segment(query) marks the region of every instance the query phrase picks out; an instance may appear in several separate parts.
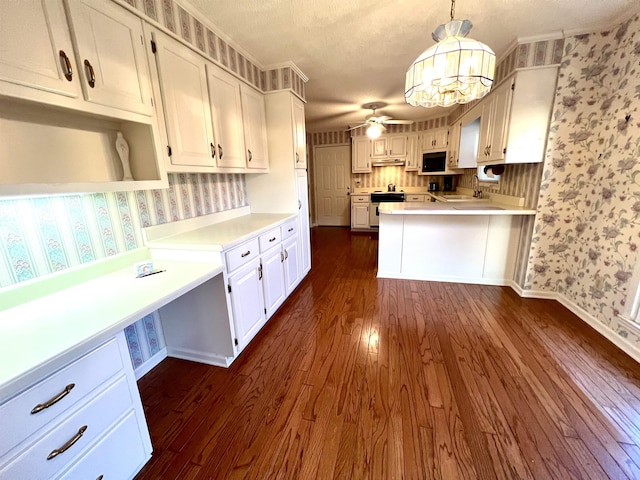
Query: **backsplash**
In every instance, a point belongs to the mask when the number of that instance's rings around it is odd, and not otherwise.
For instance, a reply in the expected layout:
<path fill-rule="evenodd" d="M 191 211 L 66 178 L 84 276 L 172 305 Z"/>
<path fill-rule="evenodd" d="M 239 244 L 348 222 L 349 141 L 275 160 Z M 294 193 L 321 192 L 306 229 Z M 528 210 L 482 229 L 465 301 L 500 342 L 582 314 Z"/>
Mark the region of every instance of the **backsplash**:
<path fill-rule="evenodd" d="M 500 179 L 498 190 L 493 190 L 489 187 L 480 186 L 480 190 L 489 193 L 493 192 L 503 195 L 525 198 L 525 206 L 532 208 L 536 208 L 543 166 L 543 162 L 531 164 L 515 164 L 505 165 L 505 170 Z M 474 175 L 477 169 L 463 169 L 464 174 L 458 177 L 458 186 L 471 189 L 474 189 Z"/>
<path fill-rule="evenodd" d="M 157 190 L 71 195 L 21 199 L 0 200 L 0 288 L 20 282 L 137 248 L 142 246 L 141 228 L 208 214 L 248 205 L 244 175 L 206 174 L 169 174 L 169 189 Z"/>
<path fill-rule="evenodd" d="M 383 187 L 391 183 L 395 184 L 398 188 L 405 187 L 424 187 L 426 191 L 429 182 L 437 181 L 441 184 L 441 176 L 434 176 L 418 175 L 418 172 L 406 172 L 403 166 L 386 166 L 382 167 L 373 167 L 371 173 L 363 174 L 352 174 L 352 184 L 353 188 L 360 188 Z"/>

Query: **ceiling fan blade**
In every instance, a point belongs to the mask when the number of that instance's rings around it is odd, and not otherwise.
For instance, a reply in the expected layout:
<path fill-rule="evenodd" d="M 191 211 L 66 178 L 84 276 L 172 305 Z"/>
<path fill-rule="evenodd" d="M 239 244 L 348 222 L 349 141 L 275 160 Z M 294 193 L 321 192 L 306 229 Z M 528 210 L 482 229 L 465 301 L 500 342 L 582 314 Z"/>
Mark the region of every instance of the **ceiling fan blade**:
<path fill-rule="evenodd" d="M 382 123 L 389 124 L 403 124 L 410 125 L 416 122 L 412 121 L 413 120 L 400 120 L 388 119 L 390 120 L 386 120 Z"/>
<path fill-rule="evenodd" d="M 370 125 L 370 123 L 369 122 L 348 128 L 347 131 L 353 130 L 361 127 Z"/>

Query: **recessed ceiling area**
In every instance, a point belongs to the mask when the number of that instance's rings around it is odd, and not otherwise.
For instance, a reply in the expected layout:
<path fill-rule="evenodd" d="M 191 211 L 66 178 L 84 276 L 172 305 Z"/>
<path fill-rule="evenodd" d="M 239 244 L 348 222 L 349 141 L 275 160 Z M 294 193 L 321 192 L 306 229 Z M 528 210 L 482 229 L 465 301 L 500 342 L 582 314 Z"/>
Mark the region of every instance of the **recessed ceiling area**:
<path fill-rule="evenodd" d="M 439 25 L 449 21 L 451 2 L 447 0 L 404 0 L 397 2 L 374 0 L 316 0 L 309 2 L 286 0 L 245 0 L 234 2 L 226 0 L 189 0 L 191 4 L 235 44 L 264 66 L 293 61 L 309 79 L 306 88 L 306 118 L 308 131 L 339 130 L 361 123 L 371 111 L 361 108 L 364 103 L 379 101 L 387 103 L 386 107 L 377 113 L 400 119 L 420 120 L 447 114 L 447 109 L 414 107 L 404 103 L 404 84 L 406 70 L 416 57 L 433 44 L 430 33 Z M 455 0 L 455 19 L 470 19 L 474 26 L 468 36 L 486 44 L 493 49 L 499 59 L 518 38 L 561 36 L 562 32 L 569 34 L 600 31 L 613 25 L 638 9 L 636 0 Z"/>

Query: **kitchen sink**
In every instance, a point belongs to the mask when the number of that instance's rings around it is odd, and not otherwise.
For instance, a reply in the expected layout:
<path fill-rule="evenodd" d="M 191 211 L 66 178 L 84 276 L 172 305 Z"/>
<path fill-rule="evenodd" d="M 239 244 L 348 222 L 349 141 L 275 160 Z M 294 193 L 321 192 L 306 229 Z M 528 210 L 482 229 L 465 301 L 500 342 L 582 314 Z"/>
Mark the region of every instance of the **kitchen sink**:
<path fill-rule="evenodd" d="M 496 206 L 480 205 L 457 205 L 452 207 L 455 209 L 458 210 L 504 210 L 504 208 Z"/>
<path fill-rule="evenodd" d="M 437 195 L 436 198 L 441 201 L 448 202 L 453 202 L 474 201 L 486 201 L 489 199 L 483 199 L 474 197 L 470 195 L 458 194 L 444 194 L 442 195 Z"/>

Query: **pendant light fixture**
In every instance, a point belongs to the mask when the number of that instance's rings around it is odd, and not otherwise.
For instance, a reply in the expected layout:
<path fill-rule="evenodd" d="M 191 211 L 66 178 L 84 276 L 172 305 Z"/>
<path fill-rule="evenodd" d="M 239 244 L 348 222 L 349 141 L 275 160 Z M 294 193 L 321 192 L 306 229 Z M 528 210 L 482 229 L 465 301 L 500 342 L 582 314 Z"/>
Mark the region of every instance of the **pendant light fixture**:
<path fill-rule="evenodd" d="M 495 67 L 495 54 L 488 46 L 478 41 L 466 37 L 472 27 L 470 20 L 454 20 L 455 0 L 451 0 L 451 21 L 437 27 L 431 36 L 437 43 L 423 52 L 411 65 L 406 73 L 405 96 L 406 102 L 414 106 L 432 107 L 439 106 L 447 107 L 456 104 L 463 104 L 481 98 L 488 93 L 493 82 Z"/>

